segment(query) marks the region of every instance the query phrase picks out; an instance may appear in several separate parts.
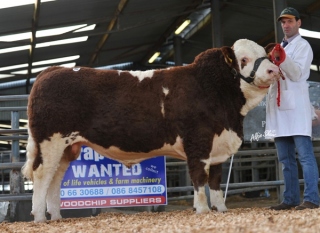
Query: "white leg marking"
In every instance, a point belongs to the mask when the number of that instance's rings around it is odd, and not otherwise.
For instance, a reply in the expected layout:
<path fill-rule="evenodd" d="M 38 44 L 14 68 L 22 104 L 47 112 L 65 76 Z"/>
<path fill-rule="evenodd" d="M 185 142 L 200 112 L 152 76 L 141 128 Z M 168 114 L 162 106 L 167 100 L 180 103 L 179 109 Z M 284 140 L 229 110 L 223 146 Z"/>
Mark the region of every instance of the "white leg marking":
<path fill-rule="evenodd" d="M 42 177 L 43 170 L 43 166 L 41 164 L 34 173 L 33 187 L 32 206 L 32 210 L 31 212 L 33 216 L 34 214 L 34 222 L 44 222 L 47 220 L 45 214 L 45 198 L 46 196 L 47 188 L 43 186 Z"/>
<path fill-rule="evenodd" d="M 27 148 L 27 160 L 25 164 L 23 165 L 22 169 L 22 173 L 24 176 L 25 177 L 30 180 L 33 180 L 33 164 L 37 153 L 37 149 L 31 133 L 29 129 L 28 131 L 29 134 Z"/>
<path fill-rule="evenodd" d="M 200 214 L 205 213 L 211 212 L 208 206 L 207 199 L 205 192 L 205 187 L 203 186 L 201 187 L 199 187 L 199 191 L 197 192 L 195 189 L 194 194 L 194 208 L 196 209 L 196 213 Z"/>
<path fill-rule="evenodd" d="M 45 213 L 46 207 L 46 199 L 49 187 L 57 170 L 65 148 L 66 148 L 65 139 L 62 139 L 61 134 L 54 134 L 50 139 L 50 141 L 46 140 L 40 143 L 40 147 L 43 161 L 43 164 L 39 166 L 37 170 L 34 171 L 34 181 L 33 185 L 34 185 L 32 213 L 34 216 L 34 222 L 44 222 L 46 219 Z M 58 206 L 60 212 L 60 202 Z M 57 215 L 54 216 L 57 217 Z"/>
<path fill-rule="evenodd" d="M 210 200 L 212 208 L 214 206 L 216 207 L 218 212 L 223 212 L 227 211 L 227 207 L 225 205 L 224 201 L 223 194 L 222 190 L 216 191 L 218 190 L 211 190 L 210 188 Z"/>
<path fill-rule="evenodd" d="M 51 220 L 57 220 L 62 218 L 60 212 L 60 205 L 61 201 L 60 194 L 60 190 L 61 182 L 67 169 L 69 165 L 69 162 L 63 159 L 60 161 L 60 165 L 53 178 L 49 187 L 46 202 L 47 200 L 47 211 L 51 216 Z"/>

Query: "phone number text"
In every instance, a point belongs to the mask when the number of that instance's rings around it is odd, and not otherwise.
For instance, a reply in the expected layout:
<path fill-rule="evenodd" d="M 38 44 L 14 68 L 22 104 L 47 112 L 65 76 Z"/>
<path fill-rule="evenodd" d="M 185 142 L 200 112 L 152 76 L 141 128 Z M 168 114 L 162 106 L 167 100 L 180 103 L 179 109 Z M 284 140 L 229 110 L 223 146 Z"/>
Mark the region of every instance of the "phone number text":
<path fill-rule="evenodd" d="M 165 187 L 162 185 L 145 185 L 141 186 L 131 186 L 109 187 L 98 187 L 76 188 L 62 188 L 60 192 L 60 197 L 63 198 L 88 197 L 101 197 L 106 196 L 110 197 L 115 196 L 142 195 L 157 194 L 161 194 L 165 192 Z"/>

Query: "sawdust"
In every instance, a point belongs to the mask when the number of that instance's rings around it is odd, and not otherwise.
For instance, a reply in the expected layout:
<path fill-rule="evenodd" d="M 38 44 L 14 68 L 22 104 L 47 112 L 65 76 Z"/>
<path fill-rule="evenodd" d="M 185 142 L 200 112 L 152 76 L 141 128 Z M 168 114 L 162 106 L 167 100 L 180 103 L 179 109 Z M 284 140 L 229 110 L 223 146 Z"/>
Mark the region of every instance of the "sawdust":
<path fill-rule="evenodd" d="M 16 232 L 35 233 L 39 232 L 56 233 L 82 233 L 93 232 L 97 233 L 104 232 L 111 232 L 132 233 L 136 232 L 147 233 L 153 232 L 164 233 L 210 232 L 229 233 L 234 233 L 238 232 L 251 233 L 277 232 L 282 233 L 286 232 L 299 233 L 311 233 L 320 232 L 320 223 L 319 219 L 320 209 L 297 211 L 293 210 L 285 211 L 273 211 L 269 210 L 264 207 L 258 208 L 239 208 L 231 209 L 225 213 L 219 213 L 214 211 L 207 214 L 196 214 L 192 209 L 180 210 L 165 212 L 144 212 L 131 214 L 121 213 L 105 212 L 95 217 L 77 218 L 69 218 L 56 221 L 48 221 L 45 223 L 36 224 L 32 222 L 1 223 L 0 228 L 2 233 Z"/>
<path fill-rule="evenodd" d="M 229 211 L 225 213 L 220 213 L 213 211 L 207 214 L 197 214 L 193 211 L 192 204 L 192 200 L 188 201 L 178 201 L 167 206 L 165 212 L 145 212 L 123 211 L 120 209 L 105 209 L 102 213 L 95 217 L 73 218 L 67 218 L 57 221 L 48 221 L 44 223 L 22 222 L 13 222 L 15 223 L 4 222 L 0 224 L 1 233 L 18 233 L 22 232 L 27 233 L 84 233 L 91 232 L 100 233 L 104 232 L 139 233 L 189 233 L 208 232 L 231 233 L 268 233 L 266 232 L 284 233 L 288 232 L 293 233 L 313 233 L 320 232 L 320 209 L 297 211 L 293 210 L 283 211 L 271 211 L 267 207 L 278 202 L 277 198 L 273 197 L 265 198 L 246 198 L 240 195 L 227 198 L 227 204 Z"/>

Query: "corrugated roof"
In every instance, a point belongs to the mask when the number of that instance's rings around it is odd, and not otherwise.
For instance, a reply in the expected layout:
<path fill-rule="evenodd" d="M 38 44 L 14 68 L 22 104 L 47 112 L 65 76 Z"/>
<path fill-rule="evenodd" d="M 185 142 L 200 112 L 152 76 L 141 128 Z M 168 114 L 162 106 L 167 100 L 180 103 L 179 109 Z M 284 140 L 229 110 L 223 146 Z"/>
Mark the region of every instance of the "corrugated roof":
<path fill-rule="evenodd" d="M 35 62 L 67 56 L 80 55 L 79 59 L 75 60 L 77 66 L 100 67 L 120 63 L 131 62 L 142 69 L 166 66 L 166 61 L 173 61 L 173 31 L 186 19 L 192 19 L 188 30 L 192 29 L 192 33 L 188 34 L 183 39 L 181 56 L 184 63 L 189 63 L 201 52 L 213 46 L 212 36 L 211 5 L 209 0 L 163 0 L 159 1 L 141 0 L 57 0 L 49 2 L 43 2 L 38 5 L 32 4 L 16 7 L 0 9 L 0 36 L 26 32 L 45 30 L 60 27 L 85 24 L 90 25 L 95 24 L 95 30 L 75 33 L 69 32 L 61 35 L 37 38 L 33 42 L 29 39 L 13 42 L 0 42 L 0 50 L 8 47 L 28 45 L 32 45 L 32 53 L 28 50 L 0 54 L 0 74 L 10 74 L 11 72 L 24 70 L 29 68 L 29 74 L 19 75 L 8 78 L 0 78 L 0 84 L 16 80 L 24 80 L 35 77 L 38 72 L 31 73 L 32 69 L 42 67 L 34 64 Z M 247 38 L 255 41 L 263 46 L 275 41 L 273 13 L 273 0 L 248 0 L 236 1 L 221 1 L 219 10 L 221 23 L 221 36 L 223 45 L 231 46 L 236 39 Z M 287 4 L 296 8 L 302 16 L 302 27 L 309 30 L 320 31 L 320 3 L 316 0 L 287 0 Z M 88 36 L 87 41 L 56 46 L 37 48 L 37 44 L 51 41 L 74 38 L 80 36 Z M 314 64 L 320 64 L 320 46 L 319 39 L 306 38 L 310 43 L 314 52 Z M 155 51 L 161 51 L 161 60 L 150 66 L 147 61 Z M 27 67 L 2 71 L 1 68 L 26 63 Z M 319 74 L 313 72 L 314 79 L 319 78 Z"/>

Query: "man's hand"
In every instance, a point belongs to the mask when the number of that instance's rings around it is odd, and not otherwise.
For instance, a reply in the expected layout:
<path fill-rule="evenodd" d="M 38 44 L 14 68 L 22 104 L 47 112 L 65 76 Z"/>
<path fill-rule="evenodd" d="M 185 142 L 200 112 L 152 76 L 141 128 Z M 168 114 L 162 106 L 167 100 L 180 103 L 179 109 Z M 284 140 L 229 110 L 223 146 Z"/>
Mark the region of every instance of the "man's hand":
<path fill-rule="evenodd" d="M 270 60 L 276 65 L 278 66 L 285 60 L 286 56 L 286 54 L 283 48 L 280 44 L 276 44 L 272 51 L 271 52 L 269 56 Z"/>

